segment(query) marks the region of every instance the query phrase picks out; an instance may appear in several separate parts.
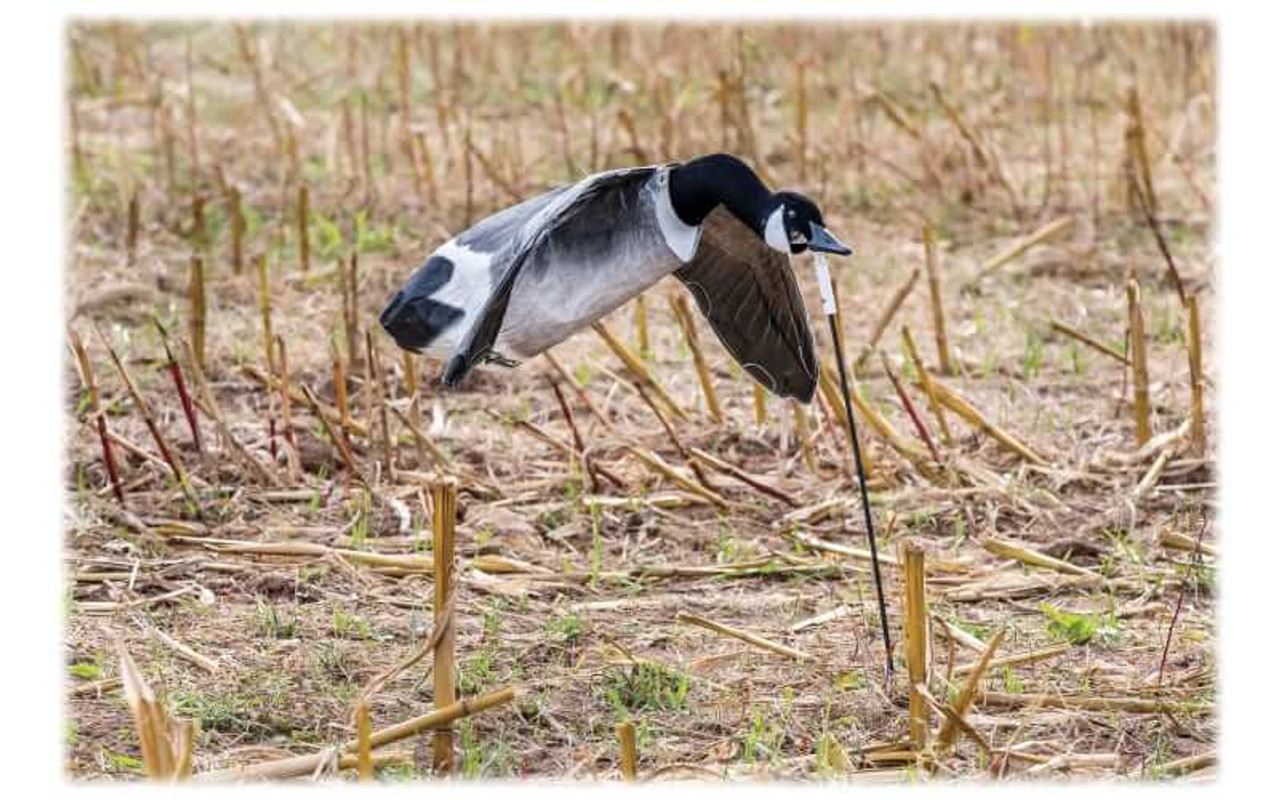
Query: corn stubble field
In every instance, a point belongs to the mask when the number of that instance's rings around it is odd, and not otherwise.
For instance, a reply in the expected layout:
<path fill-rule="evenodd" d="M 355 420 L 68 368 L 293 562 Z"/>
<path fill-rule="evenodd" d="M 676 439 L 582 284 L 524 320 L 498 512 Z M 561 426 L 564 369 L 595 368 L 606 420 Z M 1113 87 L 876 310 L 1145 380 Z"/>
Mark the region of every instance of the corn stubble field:
<path fill-rule="evenodd" d="M 1214 365 L 1215 31 L 1205 26 L 834 25 L 539 24 L 273 25 L 76 23 L 67 28 L 68 261 L 66 268 L 66 765 L 74 777 L 485 777 L 917 780 L 960 778 L 1205 778 L 1216 770 Z M 725 151 L 741 154 L 772 185 L 810 193 L 856 256 L 833 263 L 885 574 L 896 671 L 886 688 L 874 593 L 831 352 L 806 255 L 794 262 L 827 374 L 812 406 L 800 407 L 755 392 L 673 280 L 518 370 L 480 369 L 454 391 L 439 386 L 440 363 L 404 358 L 375 323 L 383 303 L 435 245 L 488 213 L 590 171 Z"/>

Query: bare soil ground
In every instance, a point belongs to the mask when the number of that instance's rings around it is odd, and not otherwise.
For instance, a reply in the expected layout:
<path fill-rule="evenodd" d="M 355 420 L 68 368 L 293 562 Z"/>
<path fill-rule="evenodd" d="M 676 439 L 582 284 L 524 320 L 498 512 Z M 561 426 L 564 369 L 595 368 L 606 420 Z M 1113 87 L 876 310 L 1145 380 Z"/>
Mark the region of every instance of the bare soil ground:
<path fill-rule="evenodd" d="M 617 777 L 619 721 L 637 724 L 640 777 L 877 779 L 1209 776 L 1215 755 L 1214 264 L 1216 38 L 1212 28 L 1139 24 L 1085 28 L 957 24 L 849 26 L 521 25 L 70 26 L 67 326 L 84 341 L 127 503 L 114 499 L 86 378 L 67 355 L 66 768 L 78 778 L 138 778 L 143 766 L 114 646 L 122 641 L 174 716 L 196 719 L 195 773 L 321 751 L 353 740 L 352 704 L 374 677 L 421 646 L 433 627 L 431 481 L 452 474 L 460 483 L 455 614 L 459 697 L 515 686 L 518 698 L 455 725 L 456 773 L 469 777 Z M 842 424 L 819 399 L 804 411 L 813 458 L 805 458 L 793 406 L 768 397 L 759 422 L 751 385 L 700 318 L 696 323 L 724 420 L 711 418 L 690 350 L 666 298 L 684 290 L 667 280 L 646 294 L 647 369 L 688 417 L 655 413 L 636 390 L 634 373 L 590 330 L 553 350 L 569 380 L 542 357 L 513 370 L 482 368 L 455 391 L 438 386 L 439 363 L 415 362 L 421 386 L 412 409 L 405 360 L 375 324 L 383 302 L 436 244 L 485 214 L 589 171 L 726 150 L 742 154 L 775 184 L 808 192 L 858 254 L 835 265 L 849 360 L 861 355 L 897 288 L 922 273 L 878 340 L 938 453 L 935 461 L 874 354 L 856 370 L 861 395 L 892 430 L 859 416 L 882 555 L 893 561 L 908 540 L 926 550 L 931 696 L 952 703 L 985 643 L 1004 630 L 995 658 L 1032 657 L 988 670 L 954 749 L 938 747 L 936 712 L 923 748 L 909 742 L 902 569 L 884 568 L 897 670 L 887 691 L 869 566 L 864 532 Z M 197 401 L 201 449 L 196 450 L 154 320 L 165 324 L 190 392 L 199 384 L 183 341 L 192 339 L 192 255 L 202 258 L 206 304 L 204 372 L 226 429 Z M 1019 454 L 947 409 L 948 441 L 900 341 L 909 325 L 930 374 L 1034 452 Z M 1201 310 L 1208 431 L 1203 450 L 1192 430 L 1187 314 L 1144 207 Z M 430 656 L 372 695 L 375 730 L 432 710 Z M 1154 445 L 1138 447 L 1127 282 L 1139 284 Z M 266 257 L 272 330 L 285 342 L 292 397 L 287 434 L 280 393 L 267 388 L 257 256 Z M 345 367 L 354 475 L 300 392 L 335 406 L 334 354 Z M 431 774 L 431 733 L 388 746 L 380 779 Z M 922 242 L 922 225 L 933 229 L 952 373 L 942 375 Z M 114 346 L 189 478 L 187 498 L 108 355 Z M 676 619 L 702 616 L 802 652 L 798 659 Z M 806 257 L 795 260 L 823 359 L 832 353 Z M 592 465 L 617 479 L 588 477 L 550 382 L 558 380 Z M 980 277 L 985 262 L 1062 217 L 1056 233 Z M 605 320 L 620 341 L 640 350 L 634 305 Z M 692 456 L 698 447 L 775 491 L 770 494 Z M 244 214 L 242 270 L 233 268 L 233 190 Z M 342 285 L 356 253 L 355 332 L 345 318 Z M 695 491 L 650 467 L 627 448 L 659 454 Z M 306 185 L 308 272 L 302 273 L 298 197 Z M 1053 327 L 1056 319 L 1122 354 L 1114 358 Z M 371 330 L 384 387 L 369 379 L 364 333 Z M 1058 559 L 1027 564 L 999 542 Z M 404 423 L 416 414 L 437 458 Z"/>

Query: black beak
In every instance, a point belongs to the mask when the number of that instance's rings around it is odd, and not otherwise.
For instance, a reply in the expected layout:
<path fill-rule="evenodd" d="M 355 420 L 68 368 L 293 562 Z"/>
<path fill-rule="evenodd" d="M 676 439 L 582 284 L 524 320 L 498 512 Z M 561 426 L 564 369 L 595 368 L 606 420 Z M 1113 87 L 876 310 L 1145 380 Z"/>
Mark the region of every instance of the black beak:
<path fill-rule="evenodd" d="M 811 235 L 807 246 L 810 250 L 826 252 L 844 256 L 851 255 L 853 250 L 841 242 L 824 227 L 816 223 L 810 222 Z"/>

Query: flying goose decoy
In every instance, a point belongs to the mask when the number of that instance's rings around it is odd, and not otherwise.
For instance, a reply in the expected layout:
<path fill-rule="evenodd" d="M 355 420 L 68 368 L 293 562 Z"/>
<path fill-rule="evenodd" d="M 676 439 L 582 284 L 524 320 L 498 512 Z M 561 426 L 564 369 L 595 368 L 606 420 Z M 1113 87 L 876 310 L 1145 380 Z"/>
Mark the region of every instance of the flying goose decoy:
<path fill-rule="evenodd" d="M 724 346 L 751 376 L 776 395 L 811 401 L 818 375 L 806 310 L 790 266 L 790 255 L 810 250 L 846 255 L 852 252 L 825 228 L 821 212 L 811 200 L 795 192 L 771 192 L 744 162 L 728 154 L 711 154 L 679 164 L 609 170 L 557 188 L 492 215 L 441 245 L 387 304 L 379 321 L 400 347 L 446 360 L 443 383 L 454 386 L 477 362 L 507 364 L 534 356 L 599 320 L 670 273 L 683 281 Z"/>
<path fill-rule="evenodd" d="M 492 215 L 440 246 L 393 297 L 379 319 L 401 348 L 447 360 L 443 383 L 454 386 L 477 362 L 513 363 L 534 356 L 599 320 L 670 273 L 686 285 L 723 345 L 752 377 L 776 395 L 810 402 L 819 377 L 806 310 L 789 263 L 791 255 L 814 250 L 817 281 L 832 334 L 848 423 L 854 425 L 847 378 L 835 321 L 835 303 L 824 253 L 848 255 L 852 252 L 826 229 L 820 209 L 801 193 L 771 192 L 746 164 L 729 154 L 712 154 L 678 164 L 620 169 L 599 173 L 550 191 Z M 888 676 L 892 673 L 892 652 L 875 538 L 857 434 L 850 437 L 871 553 Z"/>

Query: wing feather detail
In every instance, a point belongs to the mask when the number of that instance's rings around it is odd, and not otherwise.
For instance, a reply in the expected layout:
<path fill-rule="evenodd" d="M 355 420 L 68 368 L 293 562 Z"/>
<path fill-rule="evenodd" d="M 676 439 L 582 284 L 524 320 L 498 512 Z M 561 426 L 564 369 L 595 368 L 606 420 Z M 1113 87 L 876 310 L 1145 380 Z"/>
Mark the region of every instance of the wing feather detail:
<path fill-rule="evenodd" d="M 673 273 L 685 284 L 722 344 L 752 377 L 776 395 L 795 398 L 806 403 L 812 399 L 817 383 L 817 369 L 806 309 L 787 256 L 772 249 L 721 205 L 706 218 L 695 258 Z"/>

